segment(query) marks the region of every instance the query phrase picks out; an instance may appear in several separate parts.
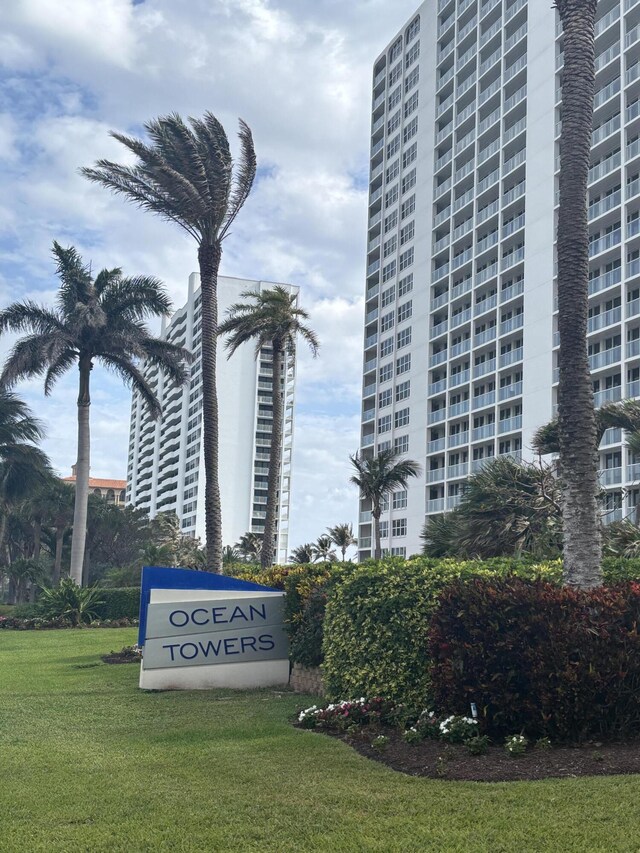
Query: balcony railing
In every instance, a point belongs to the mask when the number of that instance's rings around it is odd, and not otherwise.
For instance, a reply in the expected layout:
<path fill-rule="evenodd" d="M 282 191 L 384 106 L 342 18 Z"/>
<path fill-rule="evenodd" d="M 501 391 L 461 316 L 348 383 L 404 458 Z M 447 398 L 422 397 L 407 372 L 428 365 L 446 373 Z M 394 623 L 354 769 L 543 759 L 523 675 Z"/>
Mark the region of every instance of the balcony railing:
<path fill-rule="evenodd" d="M 498 430 L 500 434 L 516 431 L 522 429 L 522 415 L 512 417 L 500 420 Z"/>

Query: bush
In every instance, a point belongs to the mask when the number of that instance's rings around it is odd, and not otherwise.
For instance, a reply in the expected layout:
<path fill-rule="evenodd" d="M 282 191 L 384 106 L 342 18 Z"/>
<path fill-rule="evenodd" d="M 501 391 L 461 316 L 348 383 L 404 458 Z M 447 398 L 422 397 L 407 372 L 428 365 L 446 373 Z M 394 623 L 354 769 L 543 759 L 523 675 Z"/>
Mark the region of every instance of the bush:
<path fill-rule="evenodd" d="M 561 588 L 543 581 L 529 581 L 510 576 L 504 579 L 456 581 L 443 593 L 438 610 L 432 615 L 427 648 L 432 661 L 431 689 L 437 707 L 456 713 L 466 713 L 471 702 L 476 703 L 485 728 L 490 735 L 507 736 L 519 731 L 530 737 L 549 737 L 553 740 L 578 741 L 590 736 L 615 736 L 640 731 L 640 633 L 640 584 L 634 582 L 590 591 Z"/>
<path fill-rule="evenodd" d="M 83 622 L 87 623 L 93 621 L 98 617 L 97 608 L 103 602 L 100 598 L 100 590 L 96 587 L 80 587 L 71 578 L 63 578 L 56 587 L 42 589 L 39 605 L 39 609 L 43 617 L 50 620 L 62 619 L 75 626 Z"/>
<path fill-rule="evenodd" d="M 137 619 L 139 615 L 140 603 L 140 587 L 107 588 L 99 587 L 99 596 L 102 602 L 95 607 L 97 618 L 102 620 Z"/>

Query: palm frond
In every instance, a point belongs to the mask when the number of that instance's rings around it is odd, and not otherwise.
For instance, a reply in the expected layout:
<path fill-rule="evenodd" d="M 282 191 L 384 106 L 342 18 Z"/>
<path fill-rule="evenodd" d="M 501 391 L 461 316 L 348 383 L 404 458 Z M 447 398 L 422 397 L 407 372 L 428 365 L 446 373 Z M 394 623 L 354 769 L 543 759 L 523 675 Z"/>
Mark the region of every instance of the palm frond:
<path fill-rule="evenodd" d="M 255 178 L 257 166 L 257 160 L 251 130 L 241 118 L 239 122 L 240 127 L 238 135 L 240 140 L 241 150 L 240 158 L 233 176 L 233 187 L 228 205 L 224 223 L 220 235 L 221 240 L 226 236 L 231 225 L 250 194 Z"/>

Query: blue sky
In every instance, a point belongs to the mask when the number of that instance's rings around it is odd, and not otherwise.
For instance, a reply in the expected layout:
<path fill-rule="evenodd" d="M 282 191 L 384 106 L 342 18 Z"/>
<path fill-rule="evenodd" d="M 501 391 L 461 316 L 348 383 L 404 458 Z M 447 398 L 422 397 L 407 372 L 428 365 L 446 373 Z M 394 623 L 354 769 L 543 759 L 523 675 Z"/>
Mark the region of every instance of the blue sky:
<path fill-rule="evenodd" d="M 314 539 L 329 525 L 357 518 L 356 492 L 348 483 L 348 455 L 358 444 L 371 62 L 418 4 L 404 0 L 279 0 L 144 0 L 8 0 L 0 9 L 0 305 L 25 297 L 51 303 L 57 286 L 50 254 L 53 239 L 76 246 L 93 268 L 121 266 L 127 274 L 150 273 L 163 278 L 177 307 L 185 301 L 188 274 L 197 268 L 194 244 L 177 229 L 133 208 L 80 178 L 76 169 L 101 157 L 122 159 L 121 147 L 107 135 L 110 129 L 139 134 L 145 120 L 172 111 L 195 116 L 209 108 L 234 137 L 239 115 L 253 129 L 261 176 L 227 243 L 221 273 L 296 283 L 323 346 L 316 362 L 301 350 L 297 395 L 291 545 Z M 95 476 L 125 476 L 130 393 L 99 367 L 93 375 L 92 472 Z M 46 400 L 37 381 L 18 388 L 47 425 L 46 449 L 59 473 L 66 474 L 75 460 L 75 374 L 69 374 Z M 5 354 L 11 340 L 0 338 L 0 354 Z"/>

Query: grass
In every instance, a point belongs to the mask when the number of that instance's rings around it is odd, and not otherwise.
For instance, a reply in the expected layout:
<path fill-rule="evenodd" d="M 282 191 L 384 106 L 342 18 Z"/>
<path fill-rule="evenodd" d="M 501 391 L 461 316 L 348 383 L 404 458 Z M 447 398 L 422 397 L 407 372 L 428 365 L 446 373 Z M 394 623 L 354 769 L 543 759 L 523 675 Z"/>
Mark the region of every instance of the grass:
<path fill-rule="evenodd" d="M 364 759 L 335 739 L 291 728 L 287 718 L 309 698 L 267 691 L 236 693 L 230 691 L 145 693 L 137 689 L 137 665 L 108 666 L 99 662 L 99 655 L 135 641 L 133 629 L 104 630 L 0 633 L 0 850 L 7 851 L 267 851 L 490 851 L 494 853 L 517 851 L 640 851 L 640 777 L 585 778 L 509 784 L 458 783 L 407 777 Z"/>

